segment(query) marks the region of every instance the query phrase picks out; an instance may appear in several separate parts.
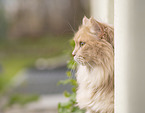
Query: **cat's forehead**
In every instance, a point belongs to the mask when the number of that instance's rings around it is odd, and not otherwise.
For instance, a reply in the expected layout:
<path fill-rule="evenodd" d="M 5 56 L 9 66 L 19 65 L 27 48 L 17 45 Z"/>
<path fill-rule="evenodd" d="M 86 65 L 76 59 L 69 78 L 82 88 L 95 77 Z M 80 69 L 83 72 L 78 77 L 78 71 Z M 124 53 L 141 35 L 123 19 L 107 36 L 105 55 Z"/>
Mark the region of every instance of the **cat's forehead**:
<path fill-rule="evenodd" d="M 75 35 L 74 40 L 74 41 L 78 42 L 84 40 L 85 40 L 85 35 L 81 34 L 80 35 L 79 33 Z"/>
<path fill-rule="evenodd" d="M 75 42 L 76 41 L 79 40 L 79 39 L 81 35 L 82 34 L 80 34 L 77 32 L 74 37 Z"/>
<path fill-rule="evenodd" d="M 86 30 L 82 29 L 78 29 L 80 30 L 75 34 L 74 39 L 75 41 L 86 40 L 87 38 L 87 32 L 83 32 Z"/>

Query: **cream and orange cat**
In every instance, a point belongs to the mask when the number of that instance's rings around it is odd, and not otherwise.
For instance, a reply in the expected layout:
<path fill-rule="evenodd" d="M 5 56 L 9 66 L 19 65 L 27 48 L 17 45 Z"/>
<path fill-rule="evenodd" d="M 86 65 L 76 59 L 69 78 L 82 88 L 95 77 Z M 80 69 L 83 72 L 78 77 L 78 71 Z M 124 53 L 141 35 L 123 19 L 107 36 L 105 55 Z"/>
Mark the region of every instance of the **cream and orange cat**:
<path fill-rule="evenodd" d="M 77 32 L 74 37 L 75 45 L 74 51 L 72 53 L 73 57 L 74 55 L 74 59 L 78 64 L 78 69 L 76 74 L 77 82 L 78 82 L 77 97 L 76 97 L 78 105 L 81 109 L 86 109 L 87 113 L 114 113 L 114 31 L 113 27 L 110 26 L 106 24 L 98 22 L 93 18 L 87 19 L 89 18 L 85 17 L 84 16 L 82 24 Z"/>

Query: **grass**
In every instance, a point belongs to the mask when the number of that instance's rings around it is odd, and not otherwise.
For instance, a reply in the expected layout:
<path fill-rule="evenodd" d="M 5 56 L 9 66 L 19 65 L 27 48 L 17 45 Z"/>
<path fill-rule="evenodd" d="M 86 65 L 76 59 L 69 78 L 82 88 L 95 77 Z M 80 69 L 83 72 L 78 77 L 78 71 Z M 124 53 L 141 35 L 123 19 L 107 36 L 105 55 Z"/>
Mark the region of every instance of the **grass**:
<path fill-rule="evenodd" d="M 68 41 L 70 40 L 71 36 L 61 36 L 57 37 L 51 36 L 43 36 L 45 37 L 37 38 L 23 38 L 15 40 L 0 41 L 0 64 L 2 68 L 2 70 L 0 73 L 0 92 L 2 92 L 4 88 L 9 82 L 16 74 L 19 71 L 23 68 L 30 67 L 34 66 L 35 61 L 39 58 L 50 58 L 64 54 L 64 51 L 69 48 L 69 44 Z"/>

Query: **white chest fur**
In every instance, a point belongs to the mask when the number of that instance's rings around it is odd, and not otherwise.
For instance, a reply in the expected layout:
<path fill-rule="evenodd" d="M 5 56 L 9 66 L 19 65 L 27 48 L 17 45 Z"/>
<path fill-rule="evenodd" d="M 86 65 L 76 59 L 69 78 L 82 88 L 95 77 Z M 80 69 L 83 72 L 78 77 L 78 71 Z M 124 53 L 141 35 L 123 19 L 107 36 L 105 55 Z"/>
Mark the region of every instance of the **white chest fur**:
<path fill-rule="evenodd" d="M 89 104 L 92 94 L 97 87 L 101 84 L 102 81 L 103 83 L 102 79 L 104 75 L 104 72 L 102 68 L 101 67 L 97 67 L 91 70 L 90 70 L 85 66 L 80 65 L 77 72 L 77 81 L 79 86 L 78 89 L 77 94 L 77 98 L 78 104 L 79 104 L 81 108 L 83 108 Z"/>
<path fill-rule="evenodd" d="M 97 67 L 90 70 L 85 66 L 80 65 L 77 72 L 77 81 L 79 85 L 85 85 L 89 84 L 88 88 L 89 86 L 92 87 L 100 85 L 100 83 L 101 83 L 103 78 L 105 77 L 103 68 L 101 67 Z"/>
<path fill-rule="evenodd" d="M 112 108 L 114 106 L 109 103 L 112 101 L 113 101 L 113 92 L 108 94 L 104 93 L 102 96 L 102 92 L 99 92 L 95 93 L 96 90 L 100 84 L 104 84 L 105 79 L 107 79 L 106 77 L 107 75 L 105 74 L 107 74 L 102 67 L 97 67 L 91 70 L 90 70 L 85 66 L 80 65 L 77 72 L 77 80 L 79 87 L 78 85 L 77 95 L 76 100 L 77 98 L 77 102 L 80 108 L 86 108 L 84 109 L 90 108 L 94 111 L 97 111 L 99 109 L 104 109 L 105 107 L 111 109 L 110 106 L 110 104 Z M 111 97 L 112 99 L 110 102 Z M 105 98 L 107 99 L 104 99 Z"/>

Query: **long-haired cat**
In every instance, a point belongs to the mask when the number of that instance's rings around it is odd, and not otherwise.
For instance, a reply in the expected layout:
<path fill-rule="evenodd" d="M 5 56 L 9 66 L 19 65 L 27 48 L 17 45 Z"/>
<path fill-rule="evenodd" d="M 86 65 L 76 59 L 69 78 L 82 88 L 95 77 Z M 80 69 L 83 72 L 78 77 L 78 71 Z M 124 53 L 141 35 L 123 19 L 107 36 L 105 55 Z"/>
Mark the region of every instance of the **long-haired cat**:
<path fill-rule="evenodd" d="M 78 63 L 78 69 L 76 74 L 77 82 L 78 82 L 77 97 L 76 97 L 78 105 L 81 109 L 86 109 L 87 113 L 114 113 L 114 28 L 106 24 L 97 21 L 93 18 L 88 19 L 87 17 L 83 17 L 83 22 L 78 31 L 74 36 L 75 46 L 74 50 L 72 54 L 74 56 L 74 60 Z"/>

